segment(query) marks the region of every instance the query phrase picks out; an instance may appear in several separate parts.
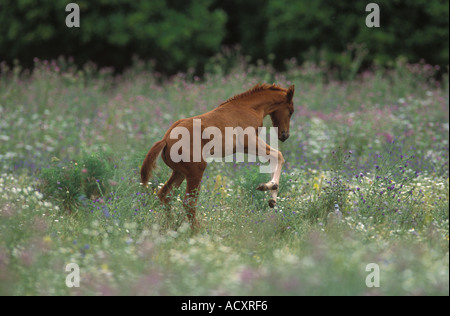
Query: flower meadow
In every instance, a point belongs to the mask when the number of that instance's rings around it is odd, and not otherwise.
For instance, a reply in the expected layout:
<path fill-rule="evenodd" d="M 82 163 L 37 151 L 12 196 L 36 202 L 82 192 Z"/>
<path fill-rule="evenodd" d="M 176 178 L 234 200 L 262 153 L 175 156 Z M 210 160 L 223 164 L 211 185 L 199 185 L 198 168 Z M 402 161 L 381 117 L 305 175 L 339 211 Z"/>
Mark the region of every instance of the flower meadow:
<path fill-rule="evenodd" d="M 111 68 L 98 69 L 91 63 L 78 70 L 72 62 L 61 58 L 55 61 L 35 60 L 33 72 L 0 63 L 0 295 L 449 295 L 449 75 L 436 80 L 437 68 L 425 63 L 409 64 L 399 59 L 390 69 L 373 68 L 344 81 L 337 80 L 333 71 L 311 63 L 299 64 L 294 60 L 286 61 L 286 71 L 278 72 L 266 64 L 250 65 L 242 58 L 236 58 L 232 67 L 221 67 L 220 57 L 201 79 L 191 71 L 167 78 L 152 69 L 152 64 L 139 61 L 121 75 L 114 75 Z M 258 163 L 210 163 L 203 178 L 197 213 L 202 226 L 199 233 L 190 232 L 182 202 L 185 183 L 173 193 L 173 201 L 167 206 L 161 205 L 155 193 L 169 177 L 170 171 L 160 159 L 148 189 L 140 185 L 139 170 L 146 153 L 175 120 L 207 112 L 232 96 L 263 82 L 296 87 L 289 140 L 278 145 L 286 161 L 280 181 L 279 202 L 273 210 L 267 205 L 268 194 L 254 189 L 270 175 L 259 173 Z M 80 287 L 68 287 L 66 266 L 71 263 L 79 265 Z M 379 266 L 379 286 L 371 287 L 365 283 L 369 273 L 366 268 L 371 262 Z"/>

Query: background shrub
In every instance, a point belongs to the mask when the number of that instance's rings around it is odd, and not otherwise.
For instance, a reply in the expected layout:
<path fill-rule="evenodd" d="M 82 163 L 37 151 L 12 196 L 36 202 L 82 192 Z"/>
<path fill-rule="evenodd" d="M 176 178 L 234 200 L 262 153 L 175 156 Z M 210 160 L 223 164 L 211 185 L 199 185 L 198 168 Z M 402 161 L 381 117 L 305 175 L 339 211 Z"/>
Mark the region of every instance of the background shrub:
<path fill-rule="evenodd" d="M 15 58 L 27 67 L 33 67 L 33 57 L 44 59 L 55 59 L 60 56 L 73 57 L 79 66 L 90 60 L 101 66 L 111 66 L 120 71 L 131 64 L 134 55 L 146 61 L 153 60 L 158 71 L 170 74 L 191 69 L 202 74 L 209 59 L 219 53 L 222 47 L 238 46 L 253 62 L 261 59 L 267 62 L 272 62 L 277 69 L 285 67 L 284 60 L 293 58 L 301 63 L 305 61 L 322 62 L 329 68 L 339 67 L 351 72 L 358 71 L 361 66 L 365 68 L 373 64 L 392 66 L 397 57 L 401 56 L 414 63 L 422 59 L 433 65 L 439 65 L 445 70 L 449 60 L 448 45 L 449 11 L 448 2 L 440 0 L 427 1 L 379 0 L 381 28 L 369 28 L 365 25 L 367 1 L 328 1 L 282 0 L 278 1 L 256 0 L 203 0 L 169 1 L 163 0 L 141 1 L 96 1 L 80 0 L 76 1 L 80 8 L 80 28 L 67 28 L 64 21 L 69 12 L 65 12 L 66 1 L 0 0 L 0 60 L 4 60 L 11 64 Z M 357 55 L 363 58 L 351 66 Z"/>
<path fill-rule="evenodd" d="M 113 180 L 111 179 L 113 170 L 107 158 L 103 157 L 101 153 L 86 154 L 78 161 L 71 161 L 67 163 L 62 163 L 56 159 L 53 159 L 53 165 L 47 168 L 42 168 L 40 179 L 41 179 L 41 184 L 40 188 L 42 192 L 46 197 L 55 199 L 60 202 L 65 210 L 72 210 L 82 202 L 88 198 L 93 199 L 102 197 L 108 192 Z"/>

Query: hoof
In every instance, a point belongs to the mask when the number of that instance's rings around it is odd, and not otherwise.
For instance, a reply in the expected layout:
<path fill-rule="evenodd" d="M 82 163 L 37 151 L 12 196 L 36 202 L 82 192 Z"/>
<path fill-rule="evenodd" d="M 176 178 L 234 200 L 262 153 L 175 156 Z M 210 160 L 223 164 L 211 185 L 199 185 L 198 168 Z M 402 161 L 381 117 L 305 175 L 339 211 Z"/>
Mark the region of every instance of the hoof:
<path fill-rule="evenodd" d="M 268 186 L 264 183 L 262 183 L 258 185 L 256 189 L 262 191 L 267 191 L 269 190 Z"/>
<path fill-rule="evenodd" d="M 256 189 L 262 191 L 277 190 L 278 188 L 278 184 L 271 184 L 271 186 L 266 185 L 268 184 L 262 183 L 258 185 Z"/>
<path fill-rule="evenodd" d="M 268 203 L 271 208 L 274 208 L 276 204 L 276 201 L 274 199 L 270 199 Z"/>

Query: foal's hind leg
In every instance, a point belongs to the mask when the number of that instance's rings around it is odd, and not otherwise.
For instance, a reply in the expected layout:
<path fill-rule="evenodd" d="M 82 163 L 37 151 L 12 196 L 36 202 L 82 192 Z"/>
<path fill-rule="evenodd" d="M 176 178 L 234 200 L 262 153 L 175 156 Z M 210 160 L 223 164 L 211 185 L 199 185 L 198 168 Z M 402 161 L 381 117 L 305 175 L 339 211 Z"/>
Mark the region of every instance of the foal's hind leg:
<path fill-rule="evenodd" d="M 186 193 L 184 199 L 184 206 L 187 212 L 188 218 L 191 224 L 191 228 L 195 231 L 199 230 L 200 226 L 196 218 L 196 208 L 198 196 L 200 190 L 200 186 L 202 177 L 194 176 L 196 177 L 187 177 L 187 182 Z"/>
<path fill-rule="evenodd" d="M 200 162 L 196 163 L 193 162 L 187 163 L 183 166 L 187 182 L 186 187 L 186 192 L 183 203 L 186 210 L 188 218 L 191 224 L 192 231 L 198 231 L 200 227 L 199 223 L 196 218 L 196 211 L 197 201 L 200 190 L 201 182 L 203 175 L 203 173 L 206 168 L 207 164 L 204 160 Z"/>
<path fill-rule="evenodd" d="M 174 170 L 170 178 L 169 179 L 159 191 L 157 195 L 158 195 L 159 199 L 165 204 L 167 204 L 170 200 L 170 198 L 166 196 L 169 194 L 173 187 L 179 187 L 184 180 L 185 178 L 183 174 L 179 172 Z"/>

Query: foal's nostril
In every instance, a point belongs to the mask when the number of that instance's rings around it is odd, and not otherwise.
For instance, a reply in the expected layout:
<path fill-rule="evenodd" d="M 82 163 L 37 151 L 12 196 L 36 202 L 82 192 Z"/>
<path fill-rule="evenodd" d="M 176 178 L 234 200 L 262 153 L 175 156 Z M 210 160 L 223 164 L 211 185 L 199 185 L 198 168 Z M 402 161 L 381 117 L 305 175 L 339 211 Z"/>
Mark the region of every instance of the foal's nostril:
<path fill-rule="evenodd" d="M 287 132 L 283 132 L 282 131 L 281 136 L 279 139 L 283 142 L 289 138 L 289 133 Z"/>

